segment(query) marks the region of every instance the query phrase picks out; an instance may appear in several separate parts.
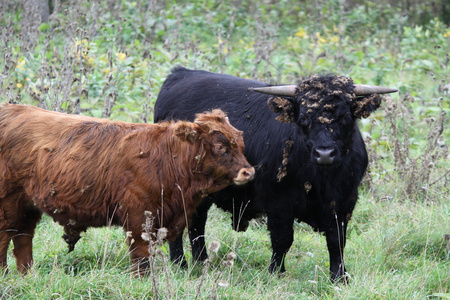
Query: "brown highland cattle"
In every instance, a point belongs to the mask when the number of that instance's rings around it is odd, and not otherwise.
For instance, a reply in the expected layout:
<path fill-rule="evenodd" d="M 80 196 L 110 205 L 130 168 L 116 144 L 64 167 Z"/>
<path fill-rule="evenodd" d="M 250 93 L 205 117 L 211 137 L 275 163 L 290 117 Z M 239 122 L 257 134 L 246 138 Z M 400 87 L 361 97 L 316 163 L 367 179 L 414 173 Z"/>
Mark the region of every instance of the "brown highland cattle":
<path fill-rule="evenodd" d="M 243 155 L 244 147 L 242 133 L 231 126 L 225 114 L 219 110 L 198 114 L 194 122 L 163 122 L 159 124 L 134 124 L 47 111 L 32 106 L 5 104 L 0 108 L 0 268 L 7 268 L 7 249 L 12 239 L 18 271 L 25 272 L 32 264 L 32 241 L 35 228 L 44 211 L 65 228 L 64 238 L 72 250 L 81 233 L 89 227 L 99 227 L 112 224 L 121 225 L 129 233 L 129 245 L 134 271 L 142 275 L 148 265 L 148 242 L 141 237 L 145 220 L 144 211 L 150 211 L 155 217 L 153 231 L 164 226 L 168 229 L 167 240 L 171 240 L 181 233 L 190 217 L 205 196 L 222 189 L 231 184 L 244 184 L 253 178 L 255 172 Z"/>

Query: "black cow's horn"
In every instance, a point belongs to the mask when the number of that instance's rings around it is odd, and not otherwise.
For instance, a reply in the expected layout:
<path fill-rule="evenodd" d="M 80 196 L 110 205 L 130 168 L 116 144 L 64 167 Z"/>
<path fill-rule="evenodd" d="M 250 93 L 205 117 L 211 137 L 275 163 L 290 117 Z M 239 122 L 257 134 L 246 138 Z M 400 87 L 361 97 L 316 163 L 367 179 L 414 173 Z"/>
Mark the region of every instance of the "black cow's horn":
<path fill-rule="evenodd" d="M 361 96 L 373 94 L 380 94 L 393 93 L 398 91 L 397 89 L 389 88 L 388 87 L 374 86 L 367 85 L 355 84 L 355 88 L 354 91 L 356 96 Z"/>
<path fill-rule="evenodd" d="M 252 90 L 261 93 L 282 96 L 288 96 L 293 97 L 295 94 L 295 90 L 296 92 L 297 85 L 285 85 L 283 86 L 271 86 L 263 87 L 249 88 Z"/>
<path fill-rule="evenodd" d="M 275 95 L 282 96 L 287 96 L 294 97 L 297 85 L 284 85 L 282 86 L 272 86 L 262 87 L 250 88 L 251 90 L 262 93 Z M 381 94 L 397 92 L 398 90 L 396 89 L 378 86 L 363 85 L 359 84 L 355 84 L 355 96 L 361 96 L 368 95 L 376 93 L 377 94 Z"/>

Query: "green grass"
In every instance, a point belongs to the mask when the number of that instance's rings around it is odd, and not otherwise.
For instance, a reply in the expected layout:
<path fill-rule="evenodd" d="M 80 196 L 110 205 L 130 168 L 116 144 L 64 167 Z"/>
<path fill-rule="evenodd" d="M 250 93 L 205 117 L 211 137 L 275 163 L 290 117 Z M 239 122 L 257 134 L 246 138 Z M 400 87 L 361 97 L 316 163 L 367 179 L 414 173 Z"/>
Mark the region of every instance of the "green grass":
<path fill-rule="evenodd" d="M 56 12 L 47 23 L 40 23 L 31 2 L 9 1 L 0 10 L 0 96 L 2 101 L 36 105 L 50 109 L 135 122 L 151 122 L 153 106 L 160 87 L 172 68 L 178 65 L 277 83 L 295 83 L 308 75 L 333 73 L 352 77 L 356 83 L 385 85 L 398 88 L 400 93 L 387 96 L 378 112 L 359 123 L 369 151 L 370 169 L 361 187 L 361 196 L 350 222 L 345 257 L 351 279 L 349 285 L 329 283 L 329 264 L 325 238 L 304 224 L 295 224 L 295 240 L 286 260 L 287 272 L 282 276 L 268 274 L 267 269 L 272 252 L 265 218 L 253 221 L 245 233 L 237 233 L 231 230 L 229 215 L 217 209 L 211 210 L 206 233 L 208 245 L 214 241 L 221 243 L 218 253 L 211 253 L 210 262 L 181 270 L 168 262 L 168 245 L 164 244 L 157 258 L 156 273 L 147 278 L 133 279 L 124 233 L 121 228 L 88 229 L 71 254 L 62 239 L 63 229 L 46 216 L 38 226 L 34 243 L 35 265 L 25 277 L 17 274 L 11 250 L 8 257 L 11 272 L 0 276 L 0 299 L 147 299 L 156 298 L 205 299 L 450 299 L 450 246 L 444 236 L 450 234 L 449 163 L 450 123 L 449 66 L 450 30 L 439 0 L 434 7 L 422 1 L 409 1 L 409 6 L 389 1 L 305 1 L 301 4 L 291 1 L 166 1 L 137 1 L 54 1 Z M 224 265 L 230 252 L 237 254 L 232 267 Z"/>
<path fill-rule="evenodd" d="M 365 193 L 358 204 L 350 227 L 346 255 L 347 264 L 351 277 L 349 285 L 334 285 L 329 282 L 328 267 L 328 256 L 324 237 L 302 224 L 296 224 L 295 241 L 286 260 L 287 272 L 282 277 L 268 274 L 267 267 L 271 254 L 269 237 L 262 220 L 254 221 L 246 233 L 237 233 L 231 230 L 228 215 L 215 208 L 211 210 L 206 235 L 209 242 L 220 242 L 219 252 L 211 254 L 209 265 L 190 266 L 186 271 L 168 263 L 167 244 L 162 249 L 163 256 L 158 256 L 156 278 L 158 294 L 163 298 L 208 298 L 212 296 L 222 299 L 270 299 L 274 297 L 281 299 L 424 299 L 438 293 L 449 293 L 450 279 L 448 251 L 445 247 L 444 235 L 448 232 L 449 207 L 445 205 L 425 205 L 408 202 L 400 203 L 396 201 L 377 203 Z M 1 297 L 7 299 L 137 299 L 152 298 L 155 294 L 152 278 L 137 279 L 130 276 L 130 264 L 127 252 L 124 233 L 117 227 L 88 230 L 70 255 L 61 237 L 62 228 L 46 217 L 38 227 L 35 240 L 35 265 L 27 276 L 21 276 L 14 269 L 0 279 Z M 229 252 L 236 253 L 236 258 L 232 267 L 223 265 Z"/>

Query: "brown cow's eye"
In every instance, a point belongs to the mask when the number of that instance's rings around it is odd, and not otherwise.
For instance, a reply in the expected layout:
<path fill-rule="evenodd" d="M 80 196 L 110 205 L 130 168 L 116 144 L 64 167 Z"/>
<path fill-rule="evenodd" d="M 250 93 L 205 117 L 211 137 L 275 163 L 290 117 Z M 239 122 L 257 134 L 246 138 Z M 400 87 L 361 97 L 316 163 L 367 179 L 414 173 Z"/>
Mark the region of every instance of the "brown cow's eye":
<path fill-rule="evenodd" d="M 215 144 L 214 146 L 214 150 L 217 155 L 225 155 L 227 151 L 227 149 L 224 145 L 220 143 L 221 144 Z"/>

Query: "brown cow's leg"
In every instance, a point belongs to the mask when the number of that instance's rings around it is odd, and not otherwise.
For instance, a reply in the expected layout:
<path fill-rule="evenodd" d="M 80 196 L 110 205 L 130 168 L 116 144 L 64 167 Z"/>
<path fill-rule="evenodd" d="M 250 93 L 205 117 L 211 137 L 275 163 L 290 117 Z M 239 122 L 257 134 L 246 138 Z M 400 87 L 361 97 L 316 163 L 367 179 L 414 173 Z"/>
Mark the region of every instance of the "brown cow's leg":
<path fill-rule="evenodd" d="M 149 269 L 149 243 L 145 241 L 139 236 L 133 234 L 131 238 L 129 238 L 131 260 L 133 265 L 133 274 L 137 277 L 141 276 L 145 276 Z"/>
<path fill-rule="evenodd" d="M 17 232 L 17 227 L 18 219 L 21 214 L 21 206 L 16 202 L 20 201 L 20 194 L 16 193 L 17 194 L 12 194 L 0 199 L 0 268 L 7 269 L 7 251 L 9 247 L 10 242 L 12 238 Z"/>
<path fill-rule="evenodd" d="M 13 236 L 13 240 L 14 248 L 13 252 L 16 258 L 17 269 L 24 274 L 33 264 L 32 249 L 32 241 L 34 234 L 35 228 L 41 217 L 42 213 L 34 207 L 29 207 L 24 209 L 24 213 L 21 222 L 20 227 L 18 227 L 18 232 Z"/>
<path fill-rule="evenodd" d="M 0 271 L 4 269 L 7 271 L 7 251 L 14 232 L 13 230 L 4 229 L 0 229 Z"/>

